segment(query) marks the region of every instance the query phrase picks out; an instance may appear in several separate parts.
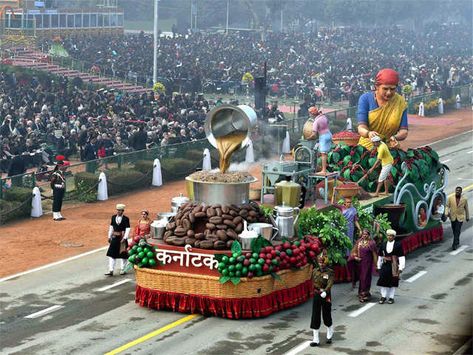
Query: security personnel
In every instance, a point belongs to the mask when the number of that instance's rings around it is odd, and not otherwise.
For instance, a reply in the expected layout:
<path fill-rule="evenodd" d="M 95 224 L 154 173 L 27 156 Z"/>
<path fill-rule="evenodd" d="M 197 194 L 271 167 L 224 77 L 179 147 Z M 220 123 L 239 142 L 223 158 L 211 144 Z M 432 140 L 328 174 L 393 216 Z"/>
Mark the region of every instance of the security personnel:
<path fill-rule="evenodd" d="M 50 177 L 50 185 L 53 191 L 53 204 L 52 208 L 54 221 L 61 221 L 67 219 L 62 216 L 61 212 L 63 200 L 66 189 L 66 180 L 64 176 L 64 173 L 70 163 L 67 161 L 65 161 L 65 156 L 59 155 L 55 157 L 57 162 L 53 172 Z"/>
<path fill-rule="evenodd" d="M 331 344 L 334 331 L 331 313 L 331 288 L 334 283 L 334 271 L 328 267 L 328 256 L 323 252 L 317 257 L 318 267 L 315 268 L 312 274 L 312 279 L 314 288 L 314 292 L 312 314 L 310 327 L 313 329 L 313 339 L 309 346 L 314 347 L 320 345 L 319 334 L 319 330 L 321 323 L 321 312 L 324 323 L 327 328 L 327 344 Z"/>

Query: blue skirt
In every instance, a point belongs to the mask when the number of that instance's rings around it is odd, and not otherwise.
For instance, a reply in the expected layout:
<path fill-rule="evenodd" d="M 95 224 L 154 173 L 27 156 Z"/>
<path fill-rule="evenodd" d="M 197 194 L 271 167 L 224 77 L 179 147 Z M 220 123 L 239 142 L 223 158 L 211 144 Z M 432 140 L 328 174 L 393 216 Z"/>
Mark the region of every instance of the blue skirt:
<path fill-rule="evenodd" d="M 332 135 L 330 131 L 328 132 L 323 134 L 319 136 L 319 151 L 322 153 L 327 153 L 330 151 L 332 143 Z"/>

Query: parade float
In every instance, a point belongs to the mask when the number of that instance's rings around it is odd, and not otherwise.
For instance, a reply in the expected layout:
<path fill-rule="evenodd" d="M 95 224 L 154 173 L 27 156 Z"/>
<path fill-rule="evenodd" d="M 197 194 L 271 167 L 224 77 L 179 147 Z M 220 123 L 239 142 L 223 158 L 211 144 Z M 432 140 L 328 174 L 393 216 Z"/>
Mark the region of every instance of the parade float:
<path fill-rule="evenodd" d="M 439 163 L 437 154 L 428 147 L 417 150 L 398 151 L 391 176 L 395 192 L 383 198 L 363 198 L 363 191 L 372 191 L 376 177 L 366 175 L 365 171 L 376 155 L 360 146 L 338 141 L 329 155 L 330 174 L 316 174 L 317 160 L 306 141 L 294 158 L 272 162 L 262 167 L 263 178 L 260 204 L 249 199 L 250 185 L 258 179 L 245 172 L 228 171 L 232 153 L 246 146 L 256 121 L 256 113 L 248 106 L 221 105 L 209 112 L 205 124 L 207 139 L 220 153 L 219 171 L 199 171 L 186 178 L 187 196 L 174 197 L 171 202 L 173 212 L 160 214 L 160 218 L 153 223 L 153 238 L 144 239 L 136 238 L 129 247 L 129 262 L 134 265 L 136 276 L 136 303 L 144 307 L 188 313 L 197 313 L 234 319 L 263 317 L 305 302 L 313 295 L 311 276 L 316 256 L 324 250 L 335 270 L 335 279 L 339 282 L 350 281 L 350 276 L 346 266 L 346 254 L 352 245 L 346 234 L 347 223 L 341 211 L 340 199 L 353 198 L 360 224 L 382 238 L 384 231 L 392 226 L 398 228 L 405 252 L 409 252 L 420 246 L 441 239 L 443 234 L 439 216 L 435 214 L 436 206 L 445 203 L 446 169 Z M 298 182 L 309 192 L 304 208 L 298 209 L 301 187 Z M 355 139 L 344 134 L 351 143 Z M 268 202 L 267 195 L 275 195 Z M 364 176 L 364 182 L 357 183 Z"/>

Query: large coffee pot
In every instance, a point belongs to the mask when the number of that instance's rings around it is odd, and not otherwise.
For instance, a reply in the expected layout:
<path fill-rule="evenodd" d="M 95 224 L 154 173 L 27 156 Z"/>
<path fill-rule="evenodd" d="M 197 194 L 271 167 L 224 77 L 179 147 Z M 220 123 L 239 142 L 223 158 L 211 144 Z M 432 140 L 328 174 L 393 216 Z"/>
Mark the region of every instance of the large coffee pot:
<path fill-rule="evenodd" d="M 297 222 L 299 215 L 300 209 L 297 207 L 286 206 L 283 202 L 283 205 L 274 207 L 276 218 L 270 215 L 270 219 L 273 224 L 278 230 L 277 236 L 272 239 L 276 240 L 289 239 L 294 237 L 295 231 L 295 226 Z"/>

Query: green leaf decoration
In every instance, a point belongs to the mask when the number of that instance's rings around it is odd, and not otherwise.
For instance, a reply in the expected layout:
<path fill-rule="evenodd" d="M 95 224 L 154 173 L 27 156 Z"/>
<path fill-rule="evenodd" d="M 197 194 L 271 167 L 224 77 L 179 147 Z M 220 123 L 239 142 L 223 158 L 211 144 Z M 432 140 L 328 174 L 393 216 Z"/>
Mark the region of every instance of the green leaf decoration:
<path fill-rule="evenodd" d="M 332 160 L 330 160 L 334 163 L 338 163 L 338 162 L 340 159 L 340 154 L 336 152 L 335 151 L 332 155 Z"/>
<path fill-rule="evenodd" d="M 407 153 L 407 157 L 409 158 L 413 158 L 415 155 L 414 151 L 412 149 L 408 149 Z"/>
<path fill-rule="evenodd" d="M 232 277 L 230 278 L 231 282 L 235 285 L 238 285 L 241 281 L 242 280 L 238 277 Z"/>
<path fill-rule="evenodd" d="M 368 161 L 369 162 L 368 166 L 371 167 L 374 165 L 377 159 L 376 157 L 371 157 L 373 158 L 369 158 Z"/>
<path fill-rule="evenodd" d="M 232 278 L 229 276 L 221 276 L 219 279 L 219 283 L 223 284 L 229 281 Z"/>
<path fill-rule="evenodd" d="M 344 165 L 348 165 L 348 164 L 351 160 L 352 157 L 349 155 L 348 155 L 344 157 L 343 162 Z"/>
<path fill-rule="evenodd" d="M 394 179 L 395 178 L 396 178 L 398 174 L 398 172 L 396 168 L 394 167 L 392 167 L 391 172 L 391 173 Z"/>
<path fill-rule="evenodd" d="M 234 241 L 232 244 L 231 249 L 232 253 L 237 253 L 241 254 L 242 248 L 241 249 L 241 245 L 238 241 Z"/>
<path fill-rule="evenodd" d="M 360 156 L 364 153 L 366 149 L 362 146 L 361 145 L 357 145 L 355 149 L 356 149 L 356 151 Z"/>
<path fill-rule="evenodd" d="M 350 169 L 346 169 L 343 173 L 343 177 L 347 180 L 350 180 Z"/>
<path fill-rule="evenodd" d="M 224 255 L 225 257 L 225 254 L 214 254 L 215 259 L 219 262 L 221 262 Z"/>

